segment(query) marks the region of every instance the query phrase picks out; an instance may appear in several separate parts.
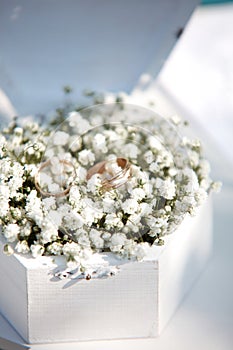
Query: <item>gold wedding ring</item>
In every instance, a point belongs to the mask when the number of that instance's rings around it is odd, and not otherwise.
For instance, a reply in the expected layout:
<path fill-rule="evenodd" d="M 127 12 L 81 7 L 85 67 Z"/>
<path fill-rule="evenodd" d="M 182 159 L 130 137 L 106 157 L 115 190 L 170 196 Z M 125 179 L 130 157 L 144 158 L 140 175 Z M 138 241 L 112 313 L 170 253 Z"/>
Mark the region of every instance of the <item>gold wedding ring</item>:
<path fill-rule="evenodd" d="M 119 188 L 121 186 L 126 183 L 131 175 L 131 166 L 129 162 L 126 158 L 116 158 L 116 162 L 118 166 L 121 170 L 115 174 L 111 172 L 107 169 L 107 165 L 113 162 L 112 160 L 108 161 L 102 161 L 96 164 L 87 171 L 87 175 L 86 177 L 88 181 L 93 175 L 98 174 L 103 175 L 102 185 L 103 189 L 108 190 Z"/>
<path fill-rule="evenodd" d="M 36 189 L 40 192 L 40 194 L 46 197 L 52 196 L 55 197 L 61 197 L 66 196 L 69 192 L 72 185 L 73 184 L 69 184 L 64 190 L 53 192 L 49 192 L 42 189 L 40 183 L 40 174 L 42 170 L 47 168 L 51 168 L 51 160 L 48 160 L 41 165 L 36 174 L 34 178 L 35 184 Z M 64 167 L 66 166 L 72 168 L 72 170 L 74 173 L 75 174 L 76 173 L 74 165 L 69 161 L 65 160 L 59 160 L 59 164 L 60 164 Z M 65 183 L 63 181 L 62 186 L 65 187 Z"/>

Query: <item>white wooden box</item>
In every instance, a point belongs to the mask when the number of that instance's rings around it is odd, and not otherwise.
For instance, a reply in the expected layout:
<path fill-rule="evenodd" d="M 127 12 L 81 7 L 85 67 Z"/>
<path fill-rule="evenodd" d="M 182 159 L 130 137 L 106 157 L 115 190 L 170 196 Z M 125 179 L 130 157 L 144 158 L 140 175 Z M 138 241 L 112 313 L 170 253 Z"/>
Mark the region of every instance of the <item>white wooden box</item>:
<path fill-rule="evenodd" d="M 195 280 L 203 269 L 210 255 L 212 246 L 212 211 L 211 198 L 200 209 L 196 217 L 187 217 L 176 232 L 166 238 L 165 245 L 161 247 L 154 247 L 147 259 L 141 262 L 119 261 L 120 272 L 114 276 L 100 279 L 71 281 L 67 280 L 54 281 L 51 272 L 54 268 L 49 258 L 38 260 L 15 255 L 9 257 L 3 254 L 1 248 L 0 259 L 0 279 L 1 283 L 0 292 L 0 311 L 27 343 L 42 343 L 89 340 L 146 337 L 153 337 L 158 336 Z"/>
<path fill-rule="evenodd" d="M 85 87 L 99 90 L 130 91 L 134 86 L 140 75 L 150 67 L 154 77 L 158 73 L 193 10 L 199 0 L 165 0 L 160 2 L 133 0 L 110 2 L 103 0 L 96 6 L 94 0 L 86 2 L 69 0 L 52 2 L 33 2 L 30 6 L 26 0 L 12 0 L 5 3 L 0 17 L 3 29 L 1 35 L 2 60 L 0 82 L 3 90 L 14 104 L 16 111 L 20 114 L 25 114 L 45 112 L 56 107 L 63 97 L 61 87 L 65 84 L 70 84 L 78 97 Z M 168 321 L 178 305 L 204 266 L 210 254 L 212 242 L 211 223 L 211 203 L 207 202 L 201 209 L 197 217 L 187 218 L 174 234 L 166 239 L 166 244 L 162 247 L 155 247 L 149 258 L 142 262 L 130 262 L 122 261 L 119 274 L 107 279 L 80 280 L 75 283 L 65 280 L 54 282 L 51 273 L 54 268 L 49 258 L 40 260 L 30 259 L 17 255 L 6 257 L 0 249 L 0 312 L 28 343 L 43 343 L 101 339 L 148 337 L 157 336 Z M 11 118 L 15 113 L 14 109 L 7 112 L 0 106 L 0 114 Z"/>

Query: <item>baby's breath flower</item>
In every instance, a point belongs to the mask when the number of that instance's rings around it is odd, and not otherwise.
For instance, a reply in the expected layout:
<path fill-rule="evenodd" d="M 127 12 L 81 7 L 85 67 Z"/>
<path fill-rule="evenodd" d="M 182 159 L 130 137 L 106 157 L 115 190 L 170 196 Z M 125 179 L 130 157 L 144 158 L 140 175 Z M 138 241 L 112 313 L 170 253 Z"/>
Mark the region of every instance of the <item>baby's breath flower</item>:
<path fill-rule="evenodd" d="M 134 254 L 135 256 L 138 260 L 142 260 L 148 253 L 150 245 L 146 242 L 141 243 L 137 244 L 137 245 L 134 250 Z"/>
<path fill-rule="evenodd" d="M 169 200 L 173 199 L 176 193 L 176 186 L 174 181 L 169 179 L 163 180 L 161 178 L 157 178 L 155 182 L 155 186 L 158 192 L 158 194 L 166 199 L 170 199 Z"/>
<path fill-rule="evenodd" d="M 21 241 L 20 241 L 16 244 L 15 251 L 18 253 L 26 254 L 29 253 L 30 249 L 28 245 L 28 242 L 25 240 Z"/>
<path fill-rule="evenodd" d="M 107 151 L 106 143 L 106 139 L 104 135 L 103 134 L 97 133 L 94 137 L 92 143 L 93 149 L 96 149 L 97 151 L 101 151 L 102 153 L 106 153 Z"/>
<path fill-rule="evenodd" d="M 139 205 L 137 199 L 133 198 L 128 198 L 130 199 L 125 200 L 122 204 L 121 206 L 123 211 L 128 214 L 133 214 L 138 211 L 138 209 Z"/>
<path fill-rule="evenodd" d="M 86 150 L 86 149 L 79 152 L 79 162 L 83 165 L 85 166 L 89 164 L 91 165 L 93 164 L 95 160 L 95 156 L 93 152 L 89 150 Z"/>
<path fill-rule="evenodd" d="M 63 255 L 70 269 L 74 267 L 81 273 L 89 274 L 88 260 L 92 254 L 102 251 L 110 251 L 123 257 L 140 260 L 144 258 L 151 244 L 163 245 L 162 236 L 174 231 L 188 213 L 193 215 L 206 198 L 211 190 L 217 191 L 221 186 L 210 178 L 210 167 L 208 162 L 203 156 L 200 141 L 180 136 L 180 128 L 185 124 L 175 115 L 168 121 L 164 118 L 147 119 L 143 112 L 141 127 L 129 124 L 130 119 L 134 121 L 142 114 L 133 109 L 127 109 L 124 103 L 127 94 L 120 94 L 116 108 L 93 112 L 80 110 L 71 112 L 66 120 L 54 131 L 51 126 L 41 126 L 37 123 L 24 121 L 19 126 L 15 120 L 0 135 L 0 222 L 2 235 L 7 243 L 4 248 L 7 255 L 16 252 L 21 254 L 30 253 L 34 257 L 45 255 Z M 123 172 L 118 158 L 125 157 L 130 163 L 127 181 L 119 187 L 104 191 L 103 180 L 107 181 Z M 105 159 L 104 168 L 100 172 L 87 179 L 87 172 L 91 166 Z M 47 165 L 40 173 L 40 188 L 51 195 L 44 196 L 35 186 L 35 177 L 42 163 L 47 161 Z M 64 160 L 73 164 L 72 170 L 64 176 Z M 66 196 L 56 196 L 56 192 L 60 192 L 67 188 L 67 184 L 71 185 Z M 116 101 L 116 96 L 110 94 L 107 101 Z M 65 110 L 60 109 L 59 116 L 64 120 Z M 50 125 L 57 125 L 56 119 Z"/>
<path fill-rule="evenodd" d="M 20 228 L 17 224 L 13 223 L 12 224 L 8 224 L 4 229 L 3 233 L 8 242 L 13 242 L 17 240 L 20 230 Z"/>
<path fill-rule="evenodd" d="M 74 267 L 78 265 L 80 265 L 80 252 L 81 250 L 80 245 L 74 242 L 70 242 L 72 243 L 67 243 L 63 246 L 62 251 L 65 256 L 66 256 L 69 268 L 70 267 Z"/>
<path fill-rule="evenodd" d="M 220 192 L 222 185 L 222 183 L 220 182 L 212 182 L 210 186 L 211 189 L 217 193 Z"/>
<path fill-rule="evenodd" d="M 140 152 L 140 151 L 136 145 L 132 143 L 128 143 L 125 145 L 123 145 L 122 152 L 127 158 L 132 159 L 136 159 L 138 155 Z"/>
<path fill-rule="evenodd" d="M 118 229 L 123 229 L 121 228 L 125 225 L 123 225 L 122 218 L 118 215 L 114 213 L 109 213 L 111 214 L 107 214 L 105 218 L 105 224 L 107 229 L 110 229 L 116 227 Z"/>
<path fill-rule="evenodd" d="M 126 241 L 126 237 L 125 234 L 121 233 L 116 233 L 112 235 L 111 240 L 111 245 L 110 247 L 111 251 L 116 252 L 120 251 Z"/>
<path fill-rule="evenodd" d="M 47 249 L 48 253 L 52 255 L 61 255 L 63 247 L 64 246 L 60 243 L 58 242 L 54 242 L 50 244 Z"/>
<path fill-rule="evenodd" d="M 104 246 L 104 240 L 105 239 L 101 238 L 101 232 L 98 231 L 94 229 L 91 229 L 89 235 L 92 243 L 95 248 L 103 248 Z"/>
<path fill-rule="evenodd" d="M 53 144 L 57 146 L 59 145 L 63 146 L 68 143 L 69 138 L 69 134 L 66 133 L 62 131 L 58 131 L 54 134 L 53 139 Z"/>
<path fill-rule="evenodd" d="M 43 254 L 45 250 L 44 246 L 43 246 L 40 244 L 34 244 L 30 246 L 30 249 L 33 257 L 36 258 L 43 255 Z"/>
<path fill-rule="evenodd" d="M 87 182 L 87 191 L 92 192 L 94 194 L 98 194 L 102 187 L 102 183 L 101 176 L 98 174 L 96 174 L 92 176 Z"/>
<path fill-rule="evenodd" d="M 144 155 L 144 158 L 147 163 L 150 164 L 152 163 L 155 158 L 151 150 L 147 151 Z"/>
<path fill-rule="evenodd" d="M 14 250 L 9 244 L 5 244 L 3 250 L 4 253 L 9 256 L 13 254 L 14 254 Z"/>

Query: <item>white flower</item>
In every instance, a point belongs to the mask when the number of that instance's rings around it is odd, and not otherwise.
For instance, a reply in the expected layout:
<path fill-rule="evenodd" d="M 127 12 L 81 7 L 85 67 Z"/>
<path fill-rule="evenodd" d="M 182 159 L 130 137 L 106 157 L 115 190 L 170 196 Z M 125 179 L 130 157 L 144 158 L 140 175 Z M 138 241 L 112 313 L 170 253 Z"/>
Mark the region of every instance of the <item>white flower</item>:
<path fill-rule="evenodd" d="M 21 227 L 21 236 L 25 236 L 28 237 L 31 233 L 31 225 L 28 221 L 26 224 Z"/>
<path fill-rule="evenodd" d="M 116 227 L 119 229 L 121 229 L 123 226 L 122 218 L 114 213 L 110 213 L 112 214 L 107 214 L 105 218 L 105 223 L 107 227 L 107 228 L 111 228 Z"/>
<path fill-rule="evenodd" d="M 82 232 L 78 231 L 80 232 L 76 235 L 76 236 L 79 244 L 83 247 L 90 247 L 91 241 L 90 243 L 90 238 L 88 233 L 84 231 L 80 231 Z"/>
<path fill-rule="evenodd" d="M 16 224 L 9 224 L 4 228 L 3 233 L 8 242 L 13 242 L 17 240 L 19 232 L 20 232 L 20 227 Z"/>
<path fill-rule="evenodd" d="M 222 183 L 218 181 L 217 182 L 213 182 L 211 185 L 211 187 L 213 190 L 214 191 L 217 193 L 219 193 L 222 187 Z"/>
<path fill-rule="evenodd" d="M 187 213 L 193 215 L 212 189 L 217 189 L 218 185 L 209 176 L 210 167 L 207 161 L 203 159 L 201 146 L 199 141 L 181 138 L 179 128 L 184 125 L 174 116 L 168 123 L 164 117 L 151 119 L 135 109 L 117 108 L 111 110 L 102 108 L 86 117 L 83 112 L 71 112 L 68 119 L 60 125 L 59 130 L 52 131 L 52 127 L 45 128 L 25 120 L 20 127 L 11 124 L 0 137 L 0 223 L 2 232 L 9 244 L 5 245 L 5 251 L 12 254 L 14 246 L 17 253 L 27 253 L 30 249 L 32 256 L 37 257 L 44 254 L 63 255 L 69 267 L 75 267 L 77 272 L 85 274 L 93 270 L 89 260 L 91 255 L 100 251 L 111 251 L 123 257 L 141 260 L 147 253 L 148 247 L 158 238 L 158 234 L 162 236 L 172 232 L 182 221 Z M 119 175 L 122 171 L 122 167 L 118 165 L 117 157 L 128 158 L 131 165 L 129 177 L 124 185 L 108 191 L 103 191 L 103 180 Z M 34 178 L 44 158 L 50 160 L 50 166 L 41 169 L 39 181 L 41 189 L 47 192 L 59 192 L 71 185 L 68 195 L 60 197 L 49 196 L 44 199 L 39 190 L 35 190 Z M 105 168 L 102 174 L 95 174 L 87 181 L 87 170 L 95 163 L 105 160 Z M 136 119 L 141 121 L 141 127 L 125 124 L 125 121 L 135 123 Z M 127 94 L 119 94 L 123 104 L 128 98 Z M 150 243 L 138 243 L 140 237 L 147 240 L 148 235 Z M 70 162 L 74 167 L 64 166 L 64 160 Z M 110 93 L 108 99 L 115 100 L 116 96 Z"/>
<path fill-rule="evenodd" d="M 26 240 L 22 240 L 24 241 L 20 241 L 17 243 L 15 248 L 16 252 L 24 254 L 26 254 L 30 252 L 30 249 Z"/>
<path fill-rule="evenodd" d="M 1 216 L 6 216 L 9 210 L 9 201 L 10 191 L 8 186 L 4 185 L 0 185 L 0 200 Z"/>
<path fill-rule="evenodd" d="M 23 133 L 23 129 L 18 126 L 19 127 L 14 128 L 14 134 L 18 136 L 21 136 Z"/>
<path fill-rule="evenodd" d="M 150 214 L 151 214 L 152 210 L 152 206 L 153 208 L 152 204 L 146 203 L 147 202 L 143 202 L 139 204 L 139 212 L 141 216 L 146 216 Z"/>
<path fill-rule="evenodd" d="M 79 184 L 80 184 L 86 181 L 87 171 L 84 167 L 80 166 L 76 169 L 76 175 L 75 182 Z"/>
<path fill-rule="evenodd" d="M 198 173 L 202 176 L 200 177 L 205 178 L 209 176 L 210 169 L 210 165 L 208 161 L 204 159 L 200 159 L 202 160 L 199 160 L 198 167 Z"/>
<path fill-rule="evenodd" d="M 94 174 L 87 182 L 87 191 L 92 192 L 94 194 L 95 194 L 99 193 L 99 189 L 100 190 L 102 186 L 102 182 L 101 177 L 99 174 Z"/>
<path fill-rule="evenodd" d="M 68 266 L 73 267 L 74 267 L 80 264 L 80 252 L 81 250 L 80 245 L 74 242 L 69 242 L 64 245 L 62 250 L 64 255 L 67 257 L 68 265 Z"/>
<path fill-rule="evenodd" d="M 54 222 L 51 221 L 49 217 L 47 217 L 42 221 L 40 225 L 41 229 L 41 233 L 40 234 L 43 244 L 49 243 L 50 242 L 56 238 L 58 234 L 57 229 L 58 229 Z"/>
<path fill-rule="evenodd" d="M 111 130 L 104 130 L 104 132 L 103 132 L 106 138 L 108 143 L 112 143 L 119 140 L 119 136 L 115 131 Z"/>
<path fill-rule="evenodd" d="M 137 245 L 137 243 L 132 239 L 126 239 L 124 243 L 124 248 L 121 252 L 122 256 L 126 258 L 130 259 L 135 257 L 135 249 Z"/>
<path fill-rule="evenodd" d="M 128 227 L 130 226 L 132 230 L 132 225 L 137 226 L 138 226 L 141 220 L 141 215 L 137 213 L 136 214 L 132 214 L 128 217 L 128 221 L 127 223 Z M 135 233 L 135 228 L 134 231 Z"/>
<path fill-rule="evenodd" d="M 0 134 L 0 158 L 4 156 L 4 151 L 3 151 L 6 145 L 6 140 L 4 136 Z"/>
<path fill-rule="evenodd" d="M 163 180 L 159 178 L 157 178 L 155 182 L 155 186 L 158 191 L 159 195 L 167 199 L 173 199 L 176 193 L 176 186 L 174 181 L 169 179 L 165 180 Z"/>
<path fill-rule="evenodd" d="M 128 217 L 127 222 L 122 230 L 126 233 L 130 232 L 131 236 L 133 232 L 134 235 L 135 233 L 134 237 L 138 237 L 138 232 L 139 232 L 141 227 L 140 223 L 141 219 L 141 215 L 137 213 L 138 214 L 133 214 Z"/>
<path fill-rule="evenodd" d="M 80 202 L 81 196 L 80 191 L 78 186 L 74 185 L 73 185 L 70 190 L 69 193 L 69 202 L 71 206 L 71 208 L 75 209 L 79 209 L 80 207 Z"/>
<path fill-rule="evenodd" d="M 190 162 L 192 166 L 193 167 L 197 167 L 199 163 L 199 155 L 196 151 L 190 150 L 188 152 L 188 157 L 189 155 Z"/>
<path fill-rule="evenodd" d="M 158 172 L 160 168 L 157 162 L 152 162 L 149 167 L 149 169 L 150 171 L 156 173 L 154 172 Z"/>
<path fill-rule="evenodd" d="M 56 203 L 55 197 L 46 197 L 48 198 L 44 198 L 42 199 L 42 203 L 45 207 L 45 208 L 49 210 L 51 208 L 55 208 L 53 207 L 57 204 Z"/>
<path fill-rule="evenodd" d="M 81 137 L 78 137 L 75 135 L 71 136 L 70 135 L 69 142 L 69 147 L 72 152 L 76 152 L 79 151 L 82 145 L 82 141 Z"/>
<path fill-rule="evenodd" d="M 53 139 L 53 144 L 56 146 L 63 146 L 67 144 L 69 137 L 69 136 L 66 132 L 60 131 L 58 131 L 54 134 Z"/>
<path fill-rule="evenodd" d="M 96 115 L 97 114 L 93 115 L 93 116 L 90 121 L 91 125 L 95 125 L 94 126 L 98 125 L 102 125 L 103 123 L 103 115 L 98 114 Z"/>
<path fill-rule="evenodd" d="M 53 255 L 60 255 L 62 251 L 63 246 L 62 244 L 57 242 L 54 242 L 50 244 L 47 249 L 48 249 L 48 252 Z"/>
<path fill-rule="evenodd" d="M 170 167 L 172 168 L 169 168 L 168 172 L 170 177 L 174 177 L 177 173 L 178 172 L 176 168 L 174 167 Z"/>
<path fill-rule="evenodd" d="M 111 251 L 115 252 L 120 251 L 120 250 L 126 241 L 126 237 L 125 234 L 121 233 L 116 233 L 114 234 L 113 234 L 110 241 L 111 243 L 110 247 Z"/>
<path fill-rule="evenodd" d="M 200 205 L 206 200 L 208 196 L 206 192 L 203 188 L 199 188 L 195 193 L 195 200 L 197 201 L 198 205 Z"/>
<path fill-rule="evenodd" d="M 161 168 L 167 167 L 168 168 L 172 166 L 173 166 L 174 161 L 173 156 L 168 150 L 163 149 L 157 156 L 156 160 L 158 164 L 159 164 Z"/>
<path fill-rule="evenodd" d="M 125 200 L 121 205 L 122 208 L 125 213 L 129 214 L 133 214 L 137 212 L 139 207 L 139 205 L 136 199 L 132 198 L 128 198 L 130 199 Z"/>
<path fill-rule="evenodd" d="M 56 183 L 48 183 L 48 192 L 51 193 L 56 193 L 61 191 L 61 190 L 60 186 Z"/>
<path fill-rule="evenodd" d="M 85 264 L 85 261 L 89 260 L 91 257 L 93 253 L 93 250 L 90 249 L 90 247 L 82 247 L 82 250 L 80 252 L 80 256 L 82 264 Z"/>
<path fill-rule="evenodd" d="M 91 164 L 91 165 L 93 164 L 95 160 L 95 156 L 93 152 L 90 150 L 85 149 L 80 152 L 79 153 L 79 157 L 78 155 L 79 161 L 80 163 L 85 166 L 86 165 Z"/>
<path fill-rule="evenodd" d="M 23 182 L 22 177 L 16 176 L 16 175 L 14 176 L 10 179 L 8 183 L 9 183 L 10 195 L 10 197 L 13 197 L 16 193 L 17 190 L 22 187 Z"/>
<path fill-rule="evenodd" d="M 179 215 L 180 212 L 180 214 L 189 212 L 192 208 L 194 208 L 196 203 L 195 199 L 193 195 L 187 195 L 182 197 L 182 201 L 178 200 L 176 200 L 175 205 L 175 209 Z"/>
<path fill-rule="evenodd" d="M 100 237 L 101 233 L 100 232 L 94 229 L 91 229 L 89 235 L 93 245 L 94 245 L 95 248 L 103 248 L 104 246 L 104 239 Z"/>
<path fill-rule="evenodd" d="M 111 237 L 111 233 L 107 232 L 105 232 L 102 234 L 102 238 L 106 241 L 110 241 L 109 240 Z"/>
<path fill-rule="evenodd" d="M 23 214 L 21 210 L 18 208 L 11 207 L 10 211 L 11 215 L 14 219 L 18 221 L 19 220 L 22 218 L 22 214 Z"/>
<path fill-rule="evenodd" d="M 153 183 L 147 179 L 146 182 L 143 183 L 142 188 L 144 192 L 146 197 L 152 201 L 153 201 L 154 196 L 153 191 Z"/>
<path fill-rule="evenodd" d="M 134 253 L 137 259 L 140 260 L 141 260 L 147 255 L 150 248 L 149 244 L 147 243 L 149 242 L 142 242 L 144 243 L 139 243 L 134 249 Z"/>
<path fill-rule="evenodd" d="M 36 190 L 32 190 L 27 197 L 27 203 L 25 208 L 26 212 L 29 217 L 37 222 L 40 222 L 42 218 L 43 220 L 44 215 L 42 209 L 42 203 L 41 199 L 37 197 L 37 192 Z"/>
<path fill-rule="evenodd" d="M 86 120 L 82 118 L 80 122 L 76 127 L 79 134 L 83 134 L 87 132 L 91 127 L 90 123 Z"/>
<path fill-rule="evenodd" d="M 135 188 L 133 189 L 131 194 L 134 199 L 138 201 L 139 200 L 141 200 L 146 197 L 146 193 L 145 193 L 144 189 L 140 188 Z"/>
<path fill-rule="evenodd" d="M 97 208 L 95 207 L 94 202 L 90 199 L 86 199 L 83 201 L 87 204 L 81 214 L 83 218 L 86 225 L 90 226 L 97 221 L 97 220 L 102 218 L 103 216 L 103 212 Z"/>
<path fill-rule="evenodd" d="M 25 164 L 24 167 L 25 171 L 29 173 L 31 177 L 34 177 L 36 174 L 38 170 L 37 166 L 34 164 Z"/>
<path fill-rule="evenodd" d="M 4 254 L 8 255 L 6 256 L 12 256 L 10 255 L 14 254 L 14 250 L 11 245 L 7 244 L 5 244 L 3 250 Z"/>
<path fill-rule="evenodd" d="M 126 158 L 136 159 L 138 155 L 140 152 L 140 151 L 136 145 L 132 143 L 127 143 L 129 144 L 124 145 L 122 149 L 122 154 L 124 154 Z"/>
<path fill-rule="evenodd" d="M 48 216 L 49 218 L 56 228 L 57 230 L 60 225 L 61 225 L 62 221 L 62 217 L 61 213 L 56 210 L 50 209 L 52 210 L 48 210 Z"/>
<path fill-rule="evenodd" d="M 162 147 L 161 143 L 156 137 L 151 135 L 152 136 L 149 136 L 147 141 L 149 145 L 149 147 L 153 150 L 157 151 L 162 149 Z"/>
<path fill-rule="evenodd" d="M 60 212 L 61 216 L 63 214 L 63 220 L 65 224 L 66 227 L 73 231 L 78 229 L 82 228 L 85 223 L 83 217 L 78 213 L 74 211 L 76 210 L 72 210 L 67 213 L 62 213 L 60 210 Z"/>
<path fill-rule="evenodd" d="M 30 249 L 33 257 L 36 258 L 43 255 L 43 254 L 45 250 L 44 246 L 43 246 L 39 244 L 34 244 L 30 246 Z"/>
<path fill-rule="evenodd" d="M 106 139 L 104 135 L 103 134 L 97 133 L 94 137 L 92 141 L 93 150 L 94 149 L 95 149 L 102 152 L 102 153 L 106 153 L 107 151 L 106 143 Z"/>
<path fill-rule="evenodd" d="M 198 179 L 196 174 L 192 169 L 186 168 L 182 170 L 180 174 L 177 175 L 177 180 L 181 176 L 182 181 L 184 177 L 185 185 L 184 183 L 183 188 L 187 193 L 191 193 L 197 190 L 199 187 Z"/>
<path fill-rule="evenodd" d="M 106 213 L 110 213 L 115 212 L 115 205 L 116 203 L 114 199 L 105 195 L 102 200 L 103 210 Z"/>
<path fill-rule="evenodd" d="M 144 154 L 144 158 L 147 163 L 150 164 L 152 163 L 155 157 L 154 156 L 151 150 L 149 150 Z"/>
<path fill-rule="evenodd" d="M 71 112 L 69 115 L 69 125 L 77 131 L 80 135 L 83 134 L 88 131 L 91 127 L 90 123 L 82 117 L 80 113 L 76 112 Z"/>
<path fill-rule="evenodd" d="M 79 124 L 82 119 L 82 117 L 80 113 L 75 111 L 74 111 L 70 113 L 68 118 L 69 124 L 72 127 L 76 127 L 78 124 L 79 126 Z"/>

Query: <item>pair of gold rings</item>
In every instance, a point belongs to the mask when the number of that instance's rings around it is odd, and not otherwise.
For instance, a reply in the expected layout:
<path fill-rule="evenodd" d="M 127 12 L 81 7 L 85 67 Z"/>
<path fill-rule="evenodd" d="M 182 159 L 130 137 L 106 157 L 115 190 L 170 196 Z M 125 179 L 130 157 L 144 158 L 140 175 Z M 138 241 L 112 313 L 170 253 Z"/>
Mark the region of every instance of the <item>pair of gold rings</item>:
<path fill-rule="evenodd" d="M 86 177 L 88 181 L 94 174 L 100 174 L 102 178 L 101 183 L 101 187 L 103 191 L 107 191 L 118 188 L 123 185 L 127 182 L 131 175 L 131 165 L 126 158 L 119 157 L 112 160 L 106 160 L 96 163 L 95 165 L 88 169 Z M 56 197 L 62 197 L 66 196 L 69 192 L 72 185 L 72 182 L 69 177 L 69 182 L 65 181 L 64 175 L 67 175 L 66 171 L 68 170 L 74 174 L 73 179 L 75 178 L 76 170 L 72 162 L 65 160 L 59 160 L 59 164 L 62 166 L 63 170 L 59 175 L 61 179 L 60 185 L 63 189 L 59 191 L 48 191 L 43 189 L 40 180 L 41 174 L 43 170 L 51 170 L 52 163 L 49 159 L 41 165 L 38 170 L 35 176 L 35 186 L 42 196 L 47 197 L 51 196 Z M 117 170 L 113 172 L 111 165 L 115 163 Z"/>

